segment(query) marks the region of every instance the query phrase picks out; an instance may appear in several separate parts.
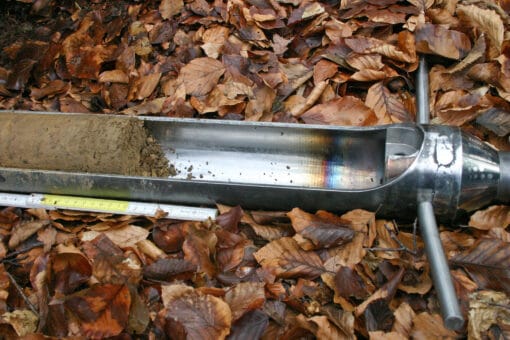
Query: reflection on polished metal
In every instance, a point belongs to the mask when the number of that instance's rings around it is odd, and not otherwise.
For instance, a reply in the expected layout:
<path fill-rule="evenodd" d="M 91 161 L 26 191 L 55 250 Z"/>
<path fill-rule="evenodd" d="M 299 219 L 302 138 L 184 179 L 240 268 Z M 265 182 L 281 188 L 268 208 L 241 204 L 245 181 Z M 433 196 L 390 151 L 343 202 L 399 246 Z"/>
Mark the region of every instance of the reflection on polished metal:
<path fill-rule="evenodd" d="M 162 146 L 170 162 L 176 167 L 177 175 L 169 178 L 137 177 L 92 173 L 51 171 L 35 169 L 0 168 L 0 192 L 29 193 L 34 192 L 178 204 L 211 205 L 218 203 L 241 205 L 251 209 L 290 209 L 297 206 L 307 210 L 325 209 L 338 212 L 356 208 L 378 211 L 382 215 L 412 219 L 416 216 L 418 197 L 427 192 L 440 221 L 449 222 L 458 216 L 488 204 L 494 199 L 507 200 L 509 196 L 510 177 L 508 173 L 510 158 L 507 153 L 499 152 L 472 136 L 463 134 L 458 127 L 404 124 L 363 128 L 350 128 L 304 125 L 142 117 L 146 126 Z M 20 112 L 18 114 L 58 114 L 52 113 Z M 97 119 L 106 119 L 106 115 L 92 115 Z"/>

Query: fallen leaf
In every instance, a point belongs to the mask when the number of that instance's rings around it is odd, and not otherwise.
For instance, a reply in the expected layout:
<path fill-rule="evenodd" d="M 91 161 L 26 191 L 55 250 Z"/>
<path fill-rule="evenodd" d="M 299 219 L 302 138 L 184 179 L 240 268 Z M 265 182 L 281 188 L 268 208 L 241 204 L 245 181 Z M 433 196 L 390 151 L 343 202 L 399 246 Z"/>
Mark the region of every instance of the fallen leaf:
<path fill-rule="evenodd" d="M 170 299 L 165 304 L 165 308 L 158 313 L 158 320 L 167 336 L 172 339 L 178 334 L 188 339 L 204 339 L 208 338 L 223 339 L 229 334 L 232 321 L 231 311 L 228 305 L 221 299 L 210 295 L 202 294 L 190 287 L 191 289 Z"/>
<path fill-rule="evenodd" d="M 92 267 L 89 261 L 79 249 L 72 247 L 66 247 L 60 244 L 57 249 L 58 253 L 54 257 L 51 264 L 52 267 L 54 287 L 55 291 L 63 295 L 71 294 L 79 287 L 88 281 L 92 274 Z"/>
<path fill-rule="evenodd" d="M 367 297 L 369 293 L 362 277 L 352 268 L 345 266 L 341 266 L 338 270 L 335 275 L 334 281 L 335 285 L 335 293 L 345 298 L 349 298 L 351 296 L 361 300 Z"/>
<path fill-rule="evenodd" d="M 236 285 L 227 291 L 225 295 L 225 301 L 229 304 L 232 314 L 232 322 L 236 321 L 246 314 L 247 312 L 261 308 L 265 301 L 264 283 L 254 282 L 243 282 Z"/>
<path fill-rule="evenodd" d="M 319 104 L 314 106 L 303 114 L 301 117 L 307 124 L 325 124 L 351 126 L 362 126 L 373 125 L 377 122 L 377 118 L 373 110 L 366 106 L 362 101 L 355 97 L 349 96 L 337 98 L 323 104 Z"/>
<path fill-rule="evenodd" d="M 437 314 L 430 314 L 426 312 L 421 313 L 416 315 L 413 319 L 413 327 L 411 333 L 411 338 L 422 339 L 456 339 L 457 335 L 454 331 L 447 329 L 444 325 L 441 316 Z"/>
<path fill-rule="evenodd" d="M 1 317 L 6 322 L 12 326 L 19 337 L 25 336 L 36 331 L 37 327 L 38 317 L 32 311 L 28 310 L 24 310 L 18 309 L 11 312 L 4 313 Z"/>
<path fill-rule="evenodd" d="M 503 22 L 500 16 L 494 10 L 481 8 L 475 5 L 459 5 L 457 8 L 457 13 L 460 18 L 473 24 L 473 26 L 478 28 L 487 34 L 498 51 L 501 51 L 505 30 Z"/>
<path fill-rule="evenodd" d="M 470 295 L 469 302 L 468 322 L 467 326 L 469 338 L 480 340 L 485 338 L 488 334 L 490 328 L 497 326 L 509 328 L 510 324 L 510 312 L 507 307 L 510 305 L 510 299 L 504 293 L 492 291 L 479 291 Z"/>
<path fill-rule="evenodd" d="M 186 260 L 180 259 L 174 259 L 162 258 L 151 264 L 143 268 L 143 274 L 146 279 L 151 280 L 161 281 L 165 281 L 169 282 L 177 279 L 187 279 L 193 277 L 197 268 L 195 265 Z"/>
<path fill-rule="evenodd" d="M 299 314 L 296 319 L 300 327 L 307 329 L 309 331 L 319 339 L 354 339 L 354 329 L 350 330 L 348 334 L 339 329 L 331 322 L 330 322 L 326 316 L 314 316 L 307 319 L 303 314 Z"/>
<path fill-rule="evenodd" d="M 321 275 L 325 270 L 322 262 L 318 255 L 311 251 L 305 251 L 301 249 L 293 238 L 285 237 L 271 242 L 256 252 L 254 256 L 260 265 L 265 268 L 274 273 L 277 277 L 286 278 L 300 277 L 312 279 Z"/>
<path fill-rule="evenodd" d="M 367 93 L 367 96 L 365 100 L 365 105 L 373 110 L 378 119 L 382 120 L 387 116 L 391 117 L 393 122 L 407 122 L 412 121 L 412 116 L 400 99 L 399 94 L 392 94 L 388 88 L 382 82 L 378 82 L 370 87 Z"/>
<path fill-rule="evenodd" d="M 49 225 L 50 221 L 48 220 L 37 220 L 33 221 L 23 222 L 16 225 L 13 229 L 8 245 L 10 249 L 13 249 L 29 238 L 33 235 L 39 230 Z"/>
<path fill-rule="evenodd" d="M 401 335 L 402 337 L 406 338 L 410 337 L 413 324 L 413 320 L 416 314 L 409 304 L 403 301 L 394 312 L 395 320 L 392 327 L 392 331 L 397 333 Z"/>
<path fill-rule="evenodd" d="M 184 6 L 184 4 L 183 0 L 162 0 L 159 7 L 159 10 L 163 19 L 168 19 L 180 13 Z"/>
<path fill-rule="evenodd" d="M 206 57 L 194 59 L 182 68 L 179 76 L 178 81 L 183 83 L 186 89 L 186 93 L 195 96 L 203 96 L 210 92 L 224 73 L 225 72 L 225 68 L 222 63 L 212 58 Z"/>
<path fill-rule="evenodd" d="M 425 24 L 418 26 L 416 32 L 416 50 L 423 53 L 436 54 L 448 58 L 458 60 L 464 58 L 471 49 L 471 44 L 467 35 L 459 31 L 446 29 L 444 26 L 425 23 Z"/>
<path fill-rule="evenodd" d="M 469 222 L 469 226 L 482 230 L 488 230 L 494 228 L 501 228 L 505 229 L 510 223 L 510 207 L 503 205 L 495 205 L 487 208 L 483 210 L 476 211 L 470 218 Z"/>
<path fill-rule="evenodd" d="M 131 300 L 130 292 L 126 285 L 98 284 L 70 296 L 66 299 L 65 304 L 66 308 L 73 313 L 80 323 L 80 327 L 84 335 L 91 338 L 99 338 L 115 336 L 121 333 L 127 325 Z"/>
<path fill-rule="evenodd" d="M 105 83 L 107 82 L 116 83 L 122 83 L 126 84 L 129 83 L 129 79 L 128 75 L 121 70 L 117 69 L 115 70 L 105 71 L 100 74 L 97 81 Z"/>
<path fill-rule="evenodd" d="M 491 289 L 504 291 L 510 294 L 510 244 L 499 239 L 481 238 L 469 249 L 451 258 L 450 261 L 453 265 L 462 267 L 467 271 L 472 279 L 483 289 Z"/>
<path fill-rule="evenodd" d="M 71 87 L 70 84 L 59 79 L 51 81 L 42 88 L 37 88 L 33 87 L 31 90 L 30 96 L 36 100 L 39 100 L 45 97 L 51 97 L 55 95 L 63 94 L 70 90 Z"/>
<path fill-rule="evenodd" d="M 122 248 L 133 247 L 139 242 L 146 239 L 150 233 L 147 229 L 133 225 L 129 225 L 120 228 L 110 229 L 103 232 L 89 231 L 83 233 L 81 238 L 83 242 L 92 240 L 96 238 L 101 233 L 108 237 L 113 243 Z"/>
<path fill-rule="evenodd" d="M 388 281 L 382 286 L 378 290 L 362 303 L 356 307 L 355 312 L 356 315 L 360 315 L 363 314 L 370 304 L 373 302 L 381 299 L 388 302 L 392 299 L 397 290 L 398 285 L 401 281 L 404 274 L 404 269 L 402 266 L 397 273 Z"/>
<path fill-rule="evenodd" d="M 259 310 L 252 310 L 243 315 L 240 319 L 233 323 L 228 338 L 230 340 L 261 339 L 269 323 L 269 318 L 267 314 Z"/>

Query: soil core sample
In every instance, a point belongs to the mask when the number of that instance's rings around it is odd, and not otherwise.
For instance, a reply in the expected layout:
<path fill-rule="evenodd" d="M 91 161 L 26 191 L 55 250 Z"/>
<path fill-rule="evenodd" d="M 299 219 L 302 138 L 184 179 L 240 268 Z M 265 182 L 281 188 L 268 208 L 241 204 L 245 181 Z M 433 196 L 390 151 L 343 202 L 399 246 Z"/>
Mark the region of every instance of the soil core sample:
<path fill-rule="evenodd" d="M 0 114 L 0 167 L 82 172 L 139 176 L 169 177 L 170 173 L 168 163 L 160 147 L 149 134 L 141 120 L 118 117 L 98 116 L 71 116 L 19 114 Z"/>

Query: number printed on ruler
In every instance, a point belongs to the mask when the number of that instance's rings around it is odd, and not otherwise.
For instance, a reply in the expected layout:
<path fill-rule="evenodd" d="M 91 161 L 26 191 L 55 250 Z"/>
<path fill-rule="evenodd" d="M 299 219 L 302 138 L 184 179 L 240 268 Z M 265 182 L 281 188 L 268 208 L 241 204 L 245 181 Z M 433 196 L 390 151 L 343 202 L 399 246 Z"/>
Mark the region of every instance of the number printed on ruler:
<path fill-rule="evenodd" d="M 43 195 L 42 203 L 54 206 L 65 208 L 75 209 L 92 210 L 112 211 L 119 212 L 125 212 L 128 208 L 129 202 L 113 200 L 92 198 L 70 196 L 50 195 Z"/>

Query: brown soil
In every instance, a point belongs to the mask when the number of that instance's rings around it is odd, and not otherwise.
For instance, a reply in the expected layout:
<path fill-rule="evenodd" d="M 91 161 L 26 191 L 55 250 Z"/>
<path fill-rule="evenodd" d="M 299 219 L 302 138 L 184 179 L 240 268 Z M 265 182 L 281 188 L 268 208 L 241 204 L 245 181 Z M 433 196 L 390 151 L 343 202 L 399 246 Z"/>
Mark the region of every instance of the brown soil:
<path fill-rule="evenodd" d="M 125 119 L 121 117 L 91 116 L 54 116 L 1 114 L 0 119 L 0 166 L 15 168 L 36 169 L 129 175 L 166 177 L 170 175 L 168 163 L 160 147 L 144 128 L 142 121 L 135 119 Z"/>

